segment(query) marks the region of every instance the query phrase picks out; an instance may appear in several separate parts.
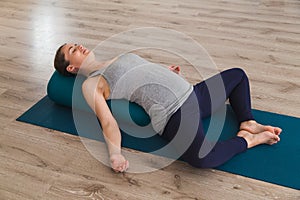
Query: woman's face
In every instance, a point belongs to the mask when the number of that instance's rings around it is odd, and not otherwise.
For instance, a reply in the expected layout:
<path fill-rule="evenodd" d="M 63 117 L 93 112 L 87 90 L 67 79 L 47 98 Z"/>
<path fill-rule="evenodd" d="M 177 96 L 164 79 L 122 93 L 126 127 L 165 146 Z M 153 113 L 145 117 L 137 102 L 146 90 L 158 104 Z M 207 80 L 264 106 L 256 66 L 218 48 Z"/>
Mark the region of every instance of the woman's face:
<path fill-rule="evenodd" d="M 62 47 L 62 51 L 65 55 L 65 59 L 69 61 L 71 65 L 79 69 L 81 65 L 88 55 L 90 51 L 86 48 L 81 45 L 75 44 L 66 44 L 66 45 Z"/>

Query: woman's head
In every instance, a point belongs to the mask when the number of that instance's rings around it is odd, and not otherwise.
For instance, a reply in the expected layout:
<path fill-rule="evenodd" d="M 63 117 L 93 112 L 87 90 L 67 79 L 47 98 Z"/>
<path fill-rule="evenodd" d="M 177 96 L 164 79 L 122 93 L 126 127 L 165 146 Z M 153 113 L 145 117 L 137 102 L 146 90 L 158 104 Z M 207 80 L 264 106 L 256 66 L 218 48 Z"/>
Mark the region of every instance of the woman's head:
<path fill-rule="evenodd" d="M 71 44 L 65 44 L 61 46 L 57 50 L 54 61 L 54 66 L 57 71 L 61 74 L 67 76 L 71 76 L 77 74 L 81 65 L 89 53 L 89 50 L 82 46 L 83 45 Z"/>

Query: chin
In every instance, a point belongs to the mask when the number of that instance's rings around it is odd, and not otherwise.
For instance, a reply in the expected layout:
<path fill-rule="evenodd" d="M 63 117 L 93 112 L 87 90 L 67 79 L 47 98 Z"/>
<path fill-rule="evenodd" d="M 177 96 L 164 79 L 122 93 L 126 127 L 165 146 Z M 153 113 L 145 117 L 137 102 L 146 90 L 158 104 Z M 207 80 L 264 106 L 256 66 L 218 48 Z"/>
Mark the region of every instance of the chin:
<path fill-rule="evenodd" d="M 91 51 L 92 52 L 88 52 L 90 53 L 86 56 L 81 65 L 81 67 L 85 67 L 84 66 L 92 64 L 95 60 L 95 54 Z"/>

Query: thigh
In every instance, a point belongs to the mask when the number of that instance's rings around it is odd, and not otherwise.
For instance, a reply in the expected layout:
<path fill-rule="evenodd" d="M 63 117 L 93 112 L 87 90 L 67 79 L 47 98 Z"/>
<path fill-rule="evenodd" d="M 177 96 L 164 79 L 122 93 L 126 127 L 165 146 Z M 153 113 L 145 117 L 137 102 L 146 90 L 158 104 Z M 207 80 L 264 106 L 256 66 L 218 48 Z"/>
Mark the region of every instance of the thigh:
<path fill-rule="evenodd" d="M 214 112 L 219 109 L 225 106 L 225 103 L 231 93 L 234 89 L 240 82 L 244 74 L 243 70 L 236 68 L 226 70 L 206 80 L 194 85 L 194 91 L 198 99 L 199 108 L 201 113 L 201 117 L 204 118 L 210 116 Z"/>
<path fill-rule="evenodd" d="M 214 112 L 220 108 L 220 107 L 225 105 L 226 97 L 224 86 L 222 79 L 221 74 L 218 74 L 210 78 L 195 85 L 194 86 L 194 91 L 196 95 L 198 100 L 198 104 L 201 115 L 201 118 L 205 118 L 208 117 Z"/>
<path fill-rule="evenodd" d="M 177 153 L 178 158 L 189 148 L 197 136 L 196 142 L 201 140 L 199 136 L 199 130 L 203 130 L 202 125 L 202 121 L 200 116 L 200 112 L 198 108 L 198 100 L 194 92 L 193 92 L 179 110 L 172 115 L 167 124 L 161 136 L 165 139 L 171 143 Z M 205 135 L 203 133 L 202 137 Z"/>

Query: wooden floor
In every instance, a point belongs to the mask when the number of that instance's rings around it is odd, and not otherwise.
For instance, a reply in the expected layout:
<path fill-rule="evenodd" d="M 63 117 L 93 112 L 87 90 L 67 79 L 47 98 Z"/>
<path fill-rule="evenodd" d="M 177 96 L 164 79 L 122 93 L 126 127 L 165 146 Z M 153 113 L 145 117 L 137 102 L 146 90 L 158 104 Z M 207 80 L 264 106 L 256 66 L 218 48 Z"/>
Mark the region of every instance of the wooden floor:
<path fill-rule="evenodd" d="M 210 1 L 198 0 L 177 1 L 173 0 L 112 0 L 44 0 L 1 0 L 0 5 L 0 112 L 0 200 L 23 199 L 148 199 L 300 199 L 299 191 L 211 169 L 195 169 L 184 163 L 176 162 L 166 168 L 149 173 L 137 174 L 116 174 L 89 154 L 79 138 L 71 135 L 15 121 L 15 119 L 33 105 L 45 95 L 47 82 L 53 72 L 53 59 L 56 48 L 64 42 L 77 42 L 85 44 L 91 48 L 115 34 L 138 27 L 151 26 L 173 29 L 189 36 L 202 45 L 208 51 L 220 70 L 233 67 L 242 67 L 247 73 L 251 82 L 253 107 L 262 110 L 300 117 L 300 0 L 214 0 Z M 191 82 L 197 78 L 189 69 L 185 70 L 183 61 L 178 61 L 182 66 L 184 74 Z M 169 60 L 162 56 L 160 62 L 168 64 Z"/>

